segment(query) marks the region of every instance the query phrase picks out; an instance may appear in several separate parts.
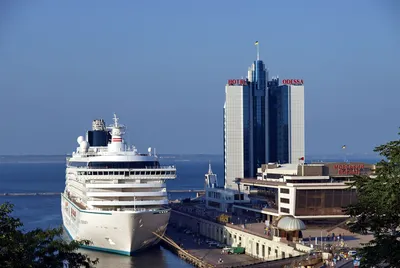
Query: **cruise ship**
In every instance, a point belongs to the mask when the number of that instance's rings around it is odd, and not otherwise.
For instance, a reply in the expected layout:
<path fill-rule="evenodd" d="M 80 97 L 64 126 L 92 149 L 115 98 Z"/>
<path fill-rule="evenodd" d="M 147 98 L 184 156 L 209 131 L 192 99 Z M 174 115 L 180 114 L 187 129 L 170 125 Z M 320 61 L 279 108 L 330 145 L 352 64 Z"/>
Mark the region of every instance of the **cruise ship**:
<path fill-rule="evenodd" d="M 157 156 L 150 147 L 147 154 L 140 154 L 135 147 L 126 144 L 123 137 L 126 129 L 124 125 L 119 124 L 119 120 L 114 113 L 114 123 L 107 128 L 103 119 L 93 120 L 91 131 L 87 131 L 86 138 L 79 136 L 77 140 L 79 145 L 66 162 L 66 185 L 61 197 L 61 208 L 64 228 L 71 239 L 78 240 L 86 239 L 93 243 L 85 248 L 126 255 L 130 255 L 134 252 L 145 249 L 159 242 L 159 237 L 165 233 L 170 215 L 166 185 L 166 180 L 175 179 L 177 169 L 173 166 L 160 166 Z"/>

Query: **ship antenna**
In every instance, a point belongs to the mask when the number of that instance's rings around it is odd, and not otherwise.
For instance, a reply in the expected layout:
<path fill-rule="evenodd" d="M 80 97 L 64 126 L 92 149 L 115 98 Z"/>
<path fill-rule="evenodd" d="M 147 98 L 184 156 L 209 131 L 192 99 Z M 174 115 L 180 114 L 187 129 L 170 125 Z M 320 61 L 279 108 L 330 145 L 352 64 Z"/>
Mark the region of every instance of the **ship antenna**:
<path fill-rule="evenodd" d="M 118 127 L 118 123 L 119 117 L 118 119 L 116 113 L 114 113 L 114 119 L 113 117 L 114 122 L 114 126 L 117 127 Z"/>

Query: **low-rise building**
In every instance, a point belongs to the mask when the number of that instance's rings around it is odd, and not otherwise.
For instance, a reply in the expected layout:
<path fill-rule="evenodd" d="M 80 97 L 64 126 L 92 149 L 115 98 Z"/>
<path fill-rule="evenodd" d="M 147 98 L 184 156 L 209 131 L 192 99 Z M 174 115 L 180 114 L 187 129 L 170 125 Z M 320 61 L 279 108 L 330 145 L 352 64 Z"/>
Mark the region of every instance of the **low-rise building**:
<path fill-rule="evenodd" d="M 293 233 L 298 230 L 292 230 L 286 231 L 283 229 L 291 227 L 287 223 L 282 222 L 283 226 L 277 226 L 273 232 L 268 234 L 262 231 L 266 228 L 261 224 L 249 224 L 245 225 L 236 223 L 225 222 L 227 223 L 218 222 L 212 219 L 199 214 L 195 204 L 192 208 L 190 205 L 182 206 L 175 204 L 170 219 L 170 223 L 180 227 L 187 228 L 196 233 L 219 242 L 229 247 L 241 247 L 245 248 L 245 253 L 249 255 L 266 261 L 270 261 L 299 256 L 311 252 L 312 248 L 296 240 L 287 241 L 287 233 Z M 277 225 L 279 224 L 282 219 L 277 219 Z M 304 224 L 299 230 L 305 228 Z"/>
<path fill-rule="evenodd" d="M 372 175 L 376 165 L 357 162 L 352 163 L 342 162 L 339 163 L 283 164 L 266 164 L 259 168 L 257 178 L 253 179 L 243 178 L 240 183 L 244 193 L 247 193 L 251 200 L 251 204 L 236 204 L 233 206 L 235 213 L 259 218 L 267 223 L 272 221 L 277 217 L 284 215 L 289 215 L 301 219 L 307 223 L 339 222 L 345 220 L 348 216 L 344 214 L 342 208 L 356 201 L 356 189 L 350 189 L 348 183 L 351 182 L 354 175 Z"/>
<path fill-rule="evenodd" d="M 240 192 L 238 186 L 238 190 L 233 189 L 229 188 L 219 187 L 217 177 L 217 175 L 212 172 L 211 164 L 209 164 L 209 168 L 208 173 L 205 174 L 205 200 L 206 208 L 215 209 L 221 212 L 232 212 L 232 208 L 234 203 L 239 204 L 245 203 L 249 203 L 250 201 L 247 193 Z"/>

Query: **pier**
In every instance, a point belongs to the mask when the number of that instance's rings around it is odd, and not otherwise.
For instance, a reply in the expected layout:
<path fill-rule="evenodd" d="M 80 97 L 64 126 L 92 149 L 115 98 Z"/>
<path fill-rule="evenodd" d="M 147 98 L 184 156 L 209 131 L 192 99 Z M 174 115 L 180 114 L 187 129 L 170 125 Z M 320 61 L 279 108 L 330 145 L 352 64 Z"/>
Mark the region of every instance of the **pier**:
<path fill-rule="evenodd" d="M 173 241 L 179 246 L 179 250 L 173 250 L 183 259 L 197 267 L 203 267 L 234 268 L 249 267 L 253 268 L 264 267 L 278 268 L 287 267 L 321 267 L 323 260 L 322 253 L 312 252 L 312 248 L 300 242 L 287 240 L 274 233 L 265 233 L 265 223 L 261 222 L 253 222 L 250 220 L 246 223 L 239 220 L 239 217 L 232 217 L 228 219 L 229 215 L 215 210 L 206 208 L 204 204 L 196 200 L 189 202 L 178 202 L 170 204 L 172 209 L 169 224 L 166 233 L 167 238 Z M 241 248 L 245 250 L 228 255 L 226 250 L 234 249 Z M 164 240 L 163 245 L 171 250 L 171 244 L 165 245 Z M 178 251 L 185 251 L 185 256 L 181 255 Z"/>
<path fill-rule="evenodd" d="M 54 196 L 59 195 L 62 193 L 60 192 L 20 192 L 22 193 L 14 192 L 8 192 L 4 193 L 0 193 L 0 196 Z M 168 193 L 204 193 L 204 190 L 198 189 L 183 189 L 179 190 L 175 189 L 176 190 L 172 189 L 173 190 L 167 190 Z"/>
<path fill-rule="evenodd" d="M 308 254 L 283 258 L 264 259 L 248 253 L 243 254 L 222 254 L 222 247 L 217 246 L 222 243 L 217 237 L 211 238 L 195 231 L 187 232 L 190 228 L 189 226 L 183 227 L 178 222 L 190 223 L 191 217 L 173 209 L 171 216 L 171 220 L 166 233 L 161 239 L 161 244 L 187 262 L 199 268 L 245 268 L 266 268 L 299 267 L 319 267 L 322 261 L 320 255 L 310 256 Z M 219 244 L 210 245 L 205 241 L 212 240 Z M 196 218 L 196 221 L 202 221 L 202 218 Z"/>

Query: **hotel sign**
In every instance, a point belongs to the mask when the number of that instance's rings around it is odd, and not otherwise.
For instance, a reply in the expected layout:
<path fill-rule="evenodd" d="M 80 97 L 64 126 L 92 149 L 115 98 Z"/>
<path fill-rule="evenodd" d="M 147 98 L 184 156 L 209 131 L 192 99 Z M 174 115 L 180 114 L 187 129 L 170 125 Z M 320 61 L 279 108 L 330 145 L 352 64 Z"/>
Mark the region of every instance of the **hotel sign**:
<path fill-rule="evenodd" d="M 244 86 L 242 85 L 247 85 L 247 80 L 245 79 L 229 79 L 228 81 L 228 85 L 232 86 L 235 85 L 239 85 Z"/>
<path fill-rule="evenodd" d="M 328 163 L 324 163 L 324 167 L 325 171 L 323 173 L 324 175 L 335 176 L 348 176 L 350 177 L 354 175 L 366 175 L 368 176 L 373 175 L 376 167 L 374 164 L 365 163 L 361 162 L 326 162 Z"/>
<path fill-rule="evenodd" d="M 334 169 L 337 170 L 337 174 L 340 175 L 360 175 L 364 168 L 364 164 L 336 164 L 335 166 L 334 164 Z"/>
<path fill-rule="evenodd" d="M 282 82 L 282 84 L 287 85 L 303 85 L 304 83 L 303 79 L 283 79 Z"/>

